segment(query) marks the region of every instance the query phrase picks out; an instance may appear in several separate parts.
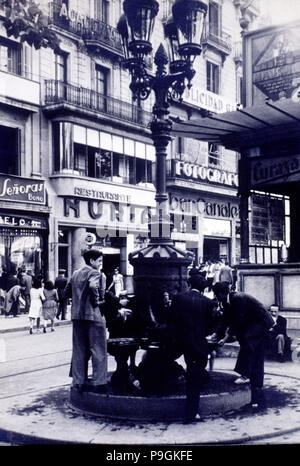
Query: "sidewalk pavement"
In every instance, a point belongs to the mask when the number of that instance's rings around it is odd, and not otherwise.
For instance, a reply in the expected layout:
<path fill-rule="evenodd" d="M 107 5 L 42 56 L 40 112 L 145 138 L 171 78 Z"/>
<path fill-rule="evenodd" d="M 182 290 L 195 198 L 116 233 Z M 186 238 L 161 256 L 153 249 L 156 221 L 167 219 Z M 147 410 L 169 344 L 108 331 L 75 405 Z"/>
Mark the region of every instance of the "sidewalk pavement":
<path fill-rule="evenodd" d="M 27 314 L 21 314 L 17 317 L 5 317 L 5 315 L 0 315 L 0 334 L 17 331 L 24 331 L 29 329 L 29 319 Z M 61 320 L 55 319 L 55 326 L 58 326 L 71 324 L 69 313 L 67 311 L 66 320 Z"/>
<path fill-rule="evenodd" d="M 69 362 L 69 353 L 61 356 L 58 365 L 46 362 L 41 370 L 33 371 L 30 389 L 22 389 L 22 374 L 10 375 L 14 389 L 9 396 L 1 396 L 0 415 L 0 442 L 6 442 L 13 445 L 27 444 L 90 444 L 117 447 L 121 445 L 134 448 L 141 446 L 162 446 L 223 445 L 246 444 L 254 445 L 258 442 L 268 444 L 276 443 L 276 437 L 281 436 L 281 443 L 295 443 L 300 444 L 300 363 L 287 362 L 283 364 L 267 361 L 265 365 L 265 391 L 269 406 L 266 412 L 253 414 L 243 410 L 233 410 L 221 415 L 205 416 L 202 422 L 187 425 L 177 422 L 169 423 L 163 422 L 153 423 L 149 422 L 115 421 L 75 411 L 69 404 L 70 378 L 68 374 Z M 22 315 L 18 318 L 10 318 L 0 317 L 0 332 L 28 329 L 28 316 Z M 234 358 L 226 357 L 216 357 L 214 370 L 232 373 L 235 362 Z M 56 321 L 56 325 L 69 325 L 71 320 Z M 113 367 L 114 359 L 109 355 L 109 369 Z M 2 372 L 6 370 L 5 362 L 2 366 Z M 289 442 L 289 435 L 293 439 Z"/>

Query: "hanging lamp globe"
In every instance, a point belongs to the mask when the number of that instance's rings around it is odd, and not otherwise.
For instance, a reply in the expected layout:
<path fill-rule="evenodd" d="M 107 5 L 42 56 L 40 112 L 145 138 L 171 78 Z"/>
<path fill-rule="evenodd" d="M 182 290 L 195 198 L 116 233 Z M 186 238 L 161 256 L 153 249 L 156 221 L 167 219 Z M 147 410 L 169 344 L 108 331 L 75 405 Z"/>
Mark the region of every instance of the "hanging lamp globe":
<path fill-rule="evenodd" d="M 200 55 L 202 50 L 201 44 L 201 40 L 204 24 L 204 23 L 208 8 L 206 0 L 176 0 L 172 8 L 173 17 L 178 31 L 178 53 L 184 61 L 193 62 L 196 56 Z"/>
<path fill-rule="evenodd" d="M 146 55 L 150 54 L 152 50 L 151 39 L 156 17 L 160 6 L 156 0 L 124 0 L 123 7 L 128 27 L 129 42 L 128 46 L 129 50 L 135 58 L 144 59 Z"/>

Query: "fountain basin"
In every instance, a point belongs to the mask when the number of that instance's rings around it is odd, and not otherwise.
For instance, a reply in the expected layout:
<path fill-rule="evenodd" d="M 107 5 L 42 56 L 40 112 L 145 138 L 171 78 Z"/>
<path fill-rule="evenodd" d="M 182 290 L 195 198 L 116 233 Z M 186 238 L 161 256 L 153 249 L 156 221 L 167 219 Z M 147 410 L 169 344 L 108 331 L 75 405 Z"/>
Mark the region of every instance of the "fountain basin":
<path fill-rule="evenodd" d="M 79 392 L 71 387 L 70 394 L 70 402 L 71 406 L 82 413 L 94 415 L 112 419 L 120 419 L 127 420 L 157 422 L 162 421 L 169 422 L 180 421 L 184 418 L 185 396 L 185 389 L 183 384 L 175 389 L 172 390 L 170 394 L 161 396 L 145 396 L 114 393 L 109 385 L 108 394 L 98 394 L 90 392 Z M 215 414 L 221 414 L 234 409 L 238 409 L 242 406 L 250 402 L 250 387 L 248 384 L 241 386 L 234 385 L 235 375 L 217 371 L 212 371 L 210 374 L 210 379 L 204 386 L 200 396 L 199 409 L 200 415 L 207 416 Z"/>

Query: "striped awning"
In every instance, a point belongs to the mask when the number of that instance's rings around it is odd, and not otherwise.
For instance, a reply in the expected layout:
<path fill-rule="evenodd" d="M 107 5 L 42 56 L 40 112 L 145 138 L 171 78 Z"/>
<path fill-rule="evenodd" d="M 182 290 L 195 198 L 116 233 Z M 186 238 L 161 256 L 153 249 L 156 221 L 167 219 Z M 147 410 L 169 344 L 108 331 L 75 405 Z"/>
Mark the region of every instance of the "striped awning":
<path fill-rule="evenodd" d="M 275 102 L 268 100 L 263 103 L 247 107 L 230 112 L 217 114 L 204 118 L 197 118 L 188 120 L 184 122 L 174 122 L 172 130 L 173 134 L 178 136 L 197 139 L 213 143 L 219 143 L 230 149 L 238 150 L 249 147 L 256 147 L 268 141 L 276 141 L 285 138 L 299 137 L 300 121 L 300 102 L 290 99 L 283 99 Z"/>

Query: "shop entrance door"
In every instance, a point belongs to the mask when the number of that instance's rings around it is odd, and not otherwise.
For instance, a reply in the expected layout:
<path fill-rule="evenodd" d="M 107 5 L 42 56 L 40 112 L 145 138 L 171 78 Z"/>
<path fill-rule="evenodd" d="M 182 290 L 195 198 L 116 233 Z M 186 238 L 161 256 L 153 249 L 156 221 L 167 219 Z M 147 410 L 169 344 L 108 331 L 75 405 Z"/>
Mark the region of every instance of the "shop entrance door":
<path fill-rule="evenodd" d="M 204 262 L 208 260 L 213 261 L 219 260 L 220 259 L 224 259 L 225 261 L 229 261 L 229 243 L 228 239 L 212 238 L 204 238 L 203 251 L 203 258 Z"/>

